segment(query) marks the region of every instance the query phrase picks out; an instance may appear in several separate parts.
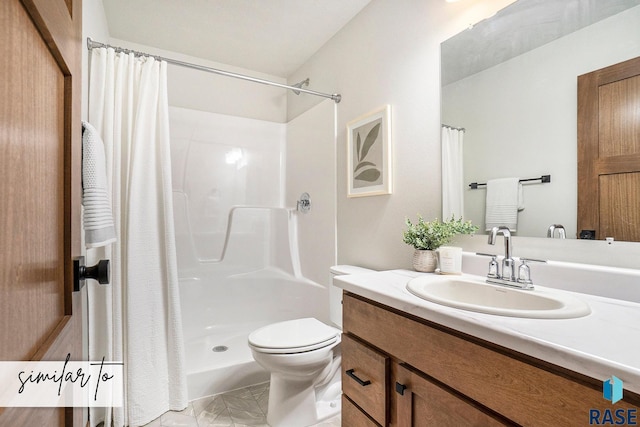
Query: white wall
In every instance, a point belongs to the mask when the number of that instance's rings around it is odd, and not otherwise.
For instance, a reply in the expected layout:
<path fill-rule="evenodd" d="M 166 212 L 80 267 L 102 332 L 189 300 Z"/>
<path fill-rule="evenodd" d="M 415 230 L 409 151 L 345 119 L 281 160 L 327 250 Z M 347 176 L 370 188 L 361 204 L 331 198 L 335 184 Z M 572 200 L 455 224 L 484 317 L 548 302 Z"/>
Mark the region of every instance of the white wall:
<path fill-rule="evenodd" d="M 485 182 L 489 179 L 513 176 L 526 178 L 549 174 L 553 177 L 550 184 L 524 185 L 525 209 L 519 213 L 517 236 L 545 237 L 548 226 L 552 224 L 564 224 L 568 236 L 575 237 L 577 224 L 577 76 L 635 57 L 640 56 L 640 5 L 582 29 L 496 66 L 444 87 L 442 91 L 443 105 L 442 117 L 443 123 L 466 128 L 464 154 L 465 218 L 483 227 L 486 190 L 470 190 L 466 185 L 471 182 Z"/>
<path fill-rule="evenodd" d="M 405 217 L 414 217 L 418 212 L 428 218 L 440 216 L 441 207 L 440 172 L 440 49 L 440 42 L 495 12 L 514 0 L 482 0 L 447 3 L 441 0 L 374 0 L 287 80 L 291 83 L 309 77 L 314 90 L 342 93 L 343 99 L 337 109 L 337 204 L 338 262 L 380 269 L 410 267 L 412 249 L 401 242 Z M 385 104 L 392 105 L 392 142 L 394 150 L 394 189 L 392 195 L 347 199 L 346 194 L 346 123 Z M 288 95 L 288 118 L 292 119 L 320 101 L 315 97 Z"/>
<path fill-rule="evenodd" d="M 86 46 L 86 38 L 90 37 L 95 40 L 108 40 L 110 39 L 107 21 L 102 0 L 83 0 L 82 7 L 83 22 L 82 23 L 82 115 L 82 119 L 86 121 L 88 114 L 88 85 L 89 81 L 88 66 L 88 60 L 89 52 Z"/>
<path fill-rule="evenodd" d="M 329 268 L 336 263 L 336 227 L 335 204 L 336 200 L 335 183 L 335 102 L 326 100 L 289 122 L 287 126 L 286 171 L 286 206 L 295 207 L 298 199 L 304 191 L 311 195 L 311 209 L 307 214 L 298 213 L 297 218 L 301 268 L 303 276 L 325 286 L 330 283 Z"/>

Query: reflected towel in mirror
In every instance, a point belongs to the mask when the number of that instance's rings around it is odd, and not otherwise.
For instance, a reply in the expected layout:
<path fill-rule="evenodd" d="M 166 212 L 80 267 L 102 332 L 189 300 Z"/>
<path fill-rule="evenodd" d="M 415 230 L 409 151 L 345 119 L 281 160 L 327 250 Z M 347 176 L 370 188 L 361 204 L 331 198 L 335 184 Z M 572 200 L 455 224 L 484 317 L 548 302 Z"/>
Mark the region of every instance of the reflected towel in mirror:
<path fill-rule="evenodd" d="M 518 211 L 525 209 L 524 208 L 522 185 L 517 177 L 487 180 L 486 210 L 485 221 L 487 231 L 491 230 L 494 226 L 506 226 L 513 232 L 517 232 Z"/>

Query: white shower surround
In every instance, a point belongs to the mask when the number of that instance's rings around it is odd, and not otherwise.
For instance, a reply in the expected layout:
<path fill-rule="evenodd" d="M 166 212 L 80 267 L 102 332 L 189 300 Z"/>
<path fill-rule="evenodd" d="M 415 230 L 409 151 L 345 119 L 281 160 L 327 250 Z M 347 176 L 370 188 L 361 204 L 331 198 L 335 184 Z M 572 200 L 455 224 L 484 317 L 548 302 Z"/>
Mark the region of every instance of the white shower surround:
<path fill-rule="evenodd" d="M 284 208 L 284 159 L 287 125 L 257 120 L 171 107 L 170 111 L 175 220 L 189 400 L 238 388 L 268 380 L 268 374 L 253 359 L 247 343 L 248 334 L 257 328 L 274 322 L 303 317 L 326 319 L 328 311 L 328 291 L 326 287 L 302 276 L 297 239 L 299 215 L 295 210 Z M 230 210 L 232 218 L 224 259 L 220 259 L 225 242 Z M 228 347 L 226 351 L 213 351 L 213 347 Z"/>

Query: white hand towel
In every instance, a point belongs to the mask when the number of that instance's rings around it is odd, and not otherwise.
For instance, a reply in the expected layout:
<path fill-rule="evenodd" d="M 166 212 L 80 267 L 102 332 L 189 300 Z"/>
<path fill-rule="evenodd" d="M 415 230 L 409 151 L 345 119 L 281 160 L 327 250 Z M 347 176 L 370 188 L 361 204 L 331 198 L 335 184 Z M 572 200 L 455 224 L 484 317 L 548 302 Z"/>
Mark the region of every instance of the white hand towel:
<path fill-rule="evenodd" d="M 83 192 L 82 203 L 84 207 L 83 225 L 85 232 L 85 244 L 87 248 L 93 248 L 103 246 L 116 241 L 114 222 L 107 188 L 106 163 L 103 142 L 98 132 L 92 125 L 83 121 L 82 126 L 83 135 L 82 142 L 82 182 Z"/>
<path fill-rule="evenodd" d="M 519 181 L 518 177 L 487 180 L 486 208 L 486 215 L 485 219 L 487 232 L 495 226 L 507 226 L 513 232 L 517 231 L 518 211 L 524 209 L 522 193 L 522 185 Z"/>

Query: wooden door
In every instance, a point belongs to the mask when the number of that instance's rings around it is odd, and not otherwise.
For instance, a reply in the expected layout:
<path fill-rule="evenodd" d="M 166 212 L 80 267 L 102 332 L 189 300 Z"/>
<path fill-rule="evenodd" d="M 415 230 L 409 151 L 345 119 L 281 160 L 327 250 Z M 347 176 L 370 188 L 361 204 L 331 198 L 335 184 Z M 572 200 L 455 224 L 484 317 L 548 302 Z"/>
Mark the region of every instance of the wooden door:
<path fill-rule="evenodd" d="M 595 239 L 610 237 L 623 241 L 640 241 L 640 57 L 617 64 L 578 77 L 578 230 L 595 230 Z"/>
<path fill-rule="evenodd" d="M 490 414 L 487 409 L 482 409 L 470 400 L 443 386 L 431 381 L 414 371 L 402 365 L 394 364 L 393 369 L 392 393 L 394 402 L 392 413 L 393 427 L 416 427 L 427 426 L 448 427 L 471 426 L 486 427 L 512 425 L 517 425 L 497 415 Z"/>
<path fill-rule="evenodd" d="M 81 0 L 1 0 L 0 5 L 0 301 L 0 360 L 41 360 L 64 361 L 69 352 L 72 360 L 82 360 L 82 326 L 79 294 L 72 291 L 72 257 L 80 255 L 80 178 L 81 24 Z M 0 408 L 0 426 L 44 426 L 81 425 L 82 410 L 69 408 Z"/>

